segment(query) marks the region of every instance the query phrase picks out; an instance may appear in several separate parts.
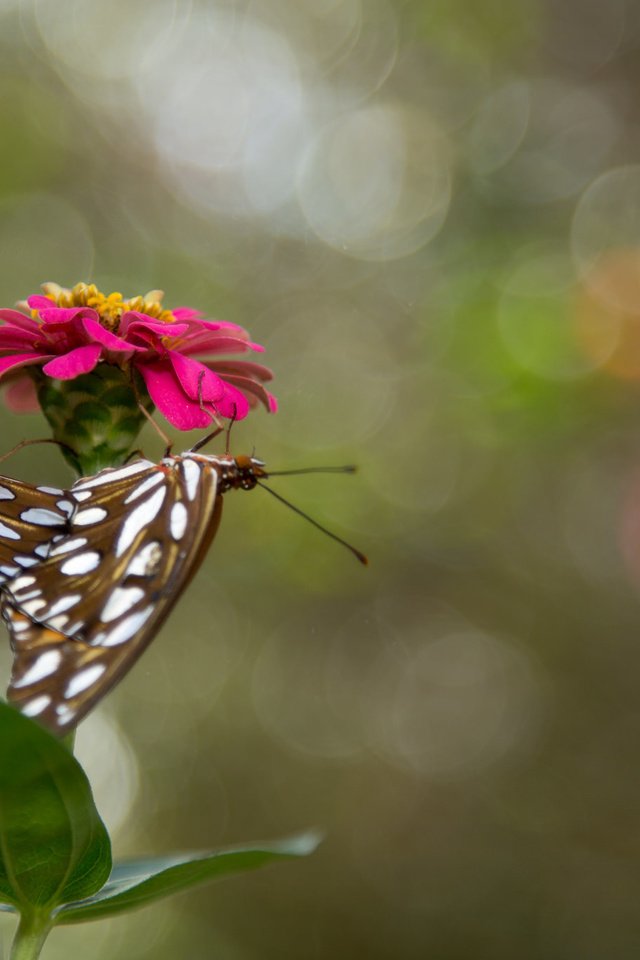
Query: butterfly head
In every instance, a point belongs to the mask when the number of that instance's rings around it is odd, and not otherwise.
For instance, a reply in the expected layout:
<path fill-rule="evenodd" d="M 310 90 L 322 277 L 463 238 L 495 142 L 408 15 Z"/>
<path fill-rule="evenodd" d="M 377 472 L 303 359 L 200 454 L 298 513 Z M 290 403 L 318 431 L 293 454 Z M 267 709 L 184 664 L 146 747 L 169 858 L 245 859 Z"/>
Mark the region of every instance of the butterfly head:
<path fill-rule="evenodd" d="M 243 455 L 237 457 L 227 456 L 215 456 L 199 455 L 193 459 L 205 460 L 214 467 L 218 474 L 219 494 L 232 489 L 239 489 L 250 490 L 254 489 L 259 480 L 268 477 L 264 462 L 254 457 Z"/>
<path fill-rule="evenodd" d="M 254 457 L 250 457 L 245 455 L 241 455 L 233 459 L 235 467 L 235 477 L 231 484 L 236 488 L 249 490 L 254 488 L 260 479 L 268 477 L 264 462 Z"/>

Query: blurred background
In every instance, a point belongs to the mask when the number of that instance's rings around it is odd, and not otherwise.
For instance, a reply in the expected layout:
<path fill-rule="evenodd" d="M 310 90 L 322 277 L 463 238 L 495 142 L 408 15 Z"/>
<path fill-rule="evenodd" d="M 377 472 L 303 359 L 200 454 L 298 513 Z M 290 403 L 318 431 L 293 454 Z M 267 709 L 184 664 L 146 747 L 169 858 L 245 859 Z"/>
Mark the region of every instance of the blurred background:
<path fill-rule="evenodd" d="M 232 431 L 235 452 L 255 450 L 273 469 L 356 461 L 358 475 L 274 479 L 273 487 L 370 555 L 369 569 L 261 492 L 228 495 L 222 529 L 203 569 L 142 661 L 79 733 L 79 748 L 119 855 L 204 848 L 285 835 L 313 825 L 327 830 L 324 846 L 311 858 L 206 887 L 121 919 L 53 932 L 45 957 L 222 958 L 226 960 L 562 958 L 625 960 L 638 954 L 640 663 L 640 6 L 627 0 L 227 0 L 0 0 L 0 305 L 9 307 L 51 279 L 69 287 L 81 279 L 130 296 L 163 287 L 167 306 L 189 305 L 247 327 L 266 350 L 282 412 L 272 417 L 258 411 Z M 1 469 L 24 479 L 67 484 L 71 478 L 55 449 L 30 448 Z M 42 417 L 3 414 L 2 449 L 47 432 Z M 161 444 L 150 430 L 142 441 L 147 455 L 159 456 Z M 3 920 L 5 949 L 13 927 Z"/>

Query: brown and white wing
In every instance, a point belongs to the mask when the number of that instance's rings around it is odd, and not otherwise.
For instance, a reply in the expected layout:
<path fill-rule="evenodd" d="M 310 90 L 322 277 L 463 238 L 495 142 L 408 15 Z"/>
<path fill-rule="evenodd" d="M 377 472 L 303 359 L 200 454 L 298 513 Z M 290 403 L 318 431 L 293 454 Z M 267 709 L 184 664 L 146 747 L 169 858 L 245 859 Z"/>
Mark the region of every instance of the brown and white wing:
<path fill-rule="evenodd" d="M 39 563 L 47 557 L 54 538 L 65 533 L 75 505 L 63 490 L 50 487 L 38 487 L 7 477 L 0 476 L 0 586 L 10 581 L 26 569 Z"/>
<path fill-rule="evenodd" d="M 1 612 L 10 629 L 15 658 L 8 699 L 57 733 L 64 733 L 78 722 L 120 680 L 150 642 L 200 564 L 219 522 L 222 500 L 217 494 L 217 471 L 209 464 L 186 458 L 170 458 L 157 465 L 142 461 L 77 482 L 69 493 L 79 503 L 66 536 L 56 543 L 34 578 L 28 572 L 14 580 L 5 593 Z"/>

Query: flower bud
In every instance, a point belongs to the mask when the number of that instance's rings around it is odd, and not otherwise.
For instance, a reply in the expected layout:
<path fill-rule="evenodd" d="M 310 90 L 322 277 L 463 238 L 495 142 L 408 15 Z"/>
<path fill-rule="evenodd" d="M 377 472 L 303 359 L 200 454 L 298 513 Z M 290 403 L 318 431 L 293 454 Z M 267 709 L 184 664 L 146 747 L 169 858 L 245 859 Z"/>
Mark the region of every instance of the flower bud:
<path fill-rule="evenodd" d="M 146 419 L 139 407 L 134 392 L 123 371 L 118 367 L 104 363 L 98 365 L 93 371 L 70 380 L 59 380 L 48 377 L 38 368 L 32 368 L 31 373 L 35 381 L 40 406 L 53 431 L 53 437 L 63 445 L 62 453 L 73 468 L 82 476 L 92 475 L 105 467 L 121 465 L 134 446 L 138 435 Z M 139 393 L 142 402 L 150 412 L 153 406 L 142 383 Z"/>

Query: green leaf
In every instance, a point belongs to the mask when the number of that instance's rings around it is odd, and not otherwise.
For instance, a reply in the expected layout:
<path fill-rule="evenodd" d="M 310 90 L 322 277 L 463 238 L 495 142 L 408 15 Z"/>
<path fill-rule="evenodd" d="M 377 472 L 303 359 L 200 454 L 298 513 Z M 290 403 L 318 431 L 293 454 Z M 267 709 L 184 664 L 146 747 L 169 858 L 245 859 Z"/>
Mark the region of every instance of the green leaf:
<path fill-rule="evenodd" d="M 278 860 L 308 855 L 315 850 L 322 838 L 318 833 L 311 831 L 278 841 L 209 852 L 177 854 L 116 863 L 109 881 L 99 892 L 83 901 L 60 908 L 55 917 L 56 924 L 71 924 L 95 919 L 137 908 L 195 885 L 238 872 L 257 868 Z"/>
<path fill-rule="evenodd" d="M 40 910 L 88 896 L 99 890 L 108 877 L 111 866 L 110 842 L 105 828 L 96 811 L 88 781 L 80 765 L 62 744 L 36 723 L 5 704 L 0 702 L 0 899 L 27 911 Z"/>

